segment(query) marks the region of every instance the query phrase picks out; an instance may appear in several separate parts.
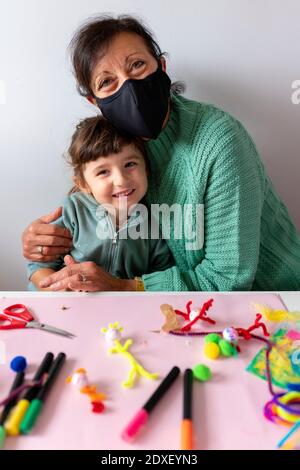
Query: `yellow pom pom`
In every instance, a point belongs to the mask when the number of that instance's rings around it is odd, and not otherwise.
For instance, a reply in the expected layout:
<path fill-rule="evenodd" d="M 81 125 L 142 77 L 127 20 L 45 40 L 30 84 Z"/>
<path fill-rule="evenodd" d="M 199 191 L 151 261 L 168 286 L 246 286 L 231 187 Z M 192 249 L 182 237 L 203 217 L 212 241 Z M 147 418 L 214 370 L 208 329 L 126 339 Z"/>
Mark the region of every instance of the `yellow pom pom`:
<path fill-rule="evenodd" d="M 218 358 L 220 354 L 220 349 L 217 343 L 206 343 L 204 346 L 204 353 L 206 357 L 213 360 Z"/>

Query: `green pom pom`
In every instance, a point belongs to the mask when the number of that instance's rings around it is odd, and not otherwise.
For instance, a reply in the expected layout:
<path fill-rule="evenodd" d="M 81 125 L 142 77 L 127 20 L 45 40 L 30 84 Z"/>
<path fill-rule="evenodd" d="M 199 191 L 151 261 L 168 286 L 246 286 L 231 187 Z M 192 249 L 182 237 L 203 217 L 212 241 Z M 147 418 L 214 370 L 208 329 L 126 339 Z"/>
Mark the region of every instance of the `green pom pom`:
<path fill-rule="evenodd" d="M 219 343 L 219 347 L 222 355 L 228 357 L 233 356 L 235 353 L 235 349 L 233 345 L 229 342 L 223 339 L 221 339 Z"/>
<path fill-rule="evenodd" d="M 206 335 L 204 339 L 204 342 L 207 343 L 214 343 L 218 344 L 221 339 L 221 336 L 216 333 L 211 333 L 207 335 Z"/>
<path fill-rule="evenodd" d="M 206 366 L 202 364 L 199 364 L 193 367 L 193 374 L 194 378 L 200 381 L 204 382 L 210 379 L 212 375 L 211 370 Z"/>

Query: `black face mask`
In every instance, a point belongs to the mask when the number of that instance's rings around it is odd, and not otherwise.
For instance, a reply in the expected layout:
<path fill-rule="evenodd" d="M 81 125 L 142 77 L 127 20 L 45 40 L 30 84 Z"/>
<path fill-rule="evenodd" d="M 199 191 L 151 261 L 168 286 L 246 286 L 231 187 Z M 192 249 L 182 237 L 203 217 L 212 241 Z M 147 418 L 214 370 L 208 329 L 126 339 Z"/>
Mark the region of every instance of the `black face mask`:
<path fill-rule="evenodd" d="M 126 80 L 117 92 L 106 98 L 101 99 L 96 97 L 97 103 L 104 117 L 109 121 L 117 128 L 133 135 L 152 139 L 156 139 L 161 131 L 168 109 L 171 81 L 167 74 L 163 71 L 159 65 L 158 69 L 153 73 L 143 79 L 130 79 Z"/>

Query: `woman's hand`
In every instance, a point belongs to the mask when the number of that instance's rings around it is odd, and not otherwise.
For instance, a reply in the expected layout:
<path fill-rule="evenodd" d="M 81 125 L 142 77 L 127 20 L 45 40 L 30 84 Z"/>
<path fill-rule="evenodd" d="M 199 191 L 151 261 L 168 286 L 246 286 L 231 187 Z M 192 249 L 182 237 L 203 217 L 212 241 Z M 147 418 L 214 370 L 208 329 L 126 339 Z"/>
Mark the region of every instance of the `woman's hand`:
<path fill-rule="evenodd" d="M 62 208 L 60 207 L 53 212 L 38 219 L 31 223 L 25 230 L 22 235 L 23 249 L 23 256 L 29 260 L 34 261 L 39 261 L 44 262 L 53 261 L 61 255 L 64 255 L 71 250 L 72 244 L 72 236 L 68 230 L 60 226 L 49 224 L 53 222 L 62 215 Z"/>
<path fill-rule="evenodd" d="M 86 262 L 78 263 L 68 254 L 64 259 L 66 267 L 46 278 L 38 285 L 43 288 L 48 288 L 52 291 L 59 291 L 65 289 L 76 291 L 92 292 L 101 291 L 122 291 L 135 290 L 135 280 L 124 280 L 113 277 L 93 262 Z"/>

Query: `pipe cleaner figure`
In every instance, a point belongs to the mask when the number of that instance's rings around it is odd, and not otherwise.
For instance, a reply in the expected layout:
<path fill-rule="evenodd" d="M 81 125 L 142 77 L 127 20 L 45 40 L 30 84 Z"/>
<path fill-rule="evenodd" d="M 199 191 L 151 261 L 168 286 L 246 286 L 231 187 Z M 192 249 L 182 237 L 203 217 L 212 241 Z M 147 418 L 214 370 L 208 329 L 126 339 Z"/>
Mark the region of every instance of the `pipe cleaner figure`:
<path fill-rule="evenodd" d="M 207 312 L 210 307 L 211 307 L 213 303 L 213 299 L 209 299 L 208 301 L 204 303 L 201 309 L 197 309 L 191 310 L 192 301 L 187 302 L 186 306 L 186 310 L 187 314 L 179 310 L 175 309 L 175 313 L 178 315 L 182 316 L 188 322 L 182 329 L 181 327 L 181 331 L 190 331 L 192 326 L 199 320 L 205 321 L 211 324 L 215 324 L 216 322 L 212 319 L 207 316 Z"/>
<path fill-rule="evenodd" d="M 172 305 L 166 304 L 162 304 L 160 307 L 162 313 L 165 317 L 165 322 L 161 328 L 161 331 L 166 332 L 164 333 L 177 332 L 176 331 L 185 333 L 191 331 L 192 327 L 196 322 L 200 320 L 205 321 L 211 324 L 217 323 L 212 319 L 207 316 L 207 310 L 211 307 L 213 303 L 213 299 L 209 299 L 207 302 L 203 303 L 201 309 L 195 309 L 191 310 L 192 301 L 187 302 L 186 307 L 186 313 L 172 307 Z M 188 323 L 181 327 L 176 315 L 181 316 Z"/>
<path fill-rule="evenodd" d="M 76 388 L 80 391 L 80 393 L 88 395 L 92 406 L 92 411 L 96 413 L 101 413 L 105 408 L 103 401 L 106 399 L 106 395 L 97 391 L 96 385 L 89 385 L 89 379 L 88 381 L 86 370 L 83 368 L 78 368 L 74 374 L 66 379 L 66 383 L 70 383 Z"/>
<path fill-rule="evenodd" d="M 116 338 L 112 340 L 113 346 L 107 351 L 111 354 L 120 354 L 127 358 L 131 365 L 127 380 L 122 382 L 122 386 L 125 388 L 133 388 L 135 380 L 137 376 L 142 376 L 148 379 L 153 380 L 157 379 L 160 375 L 156 373 L 150 373 L 140 364 L 137 361 L 134 357 L 128 350 L 133 343 L 133 339 L 127 339 L 123 345 L 120 341 L 122 328 L 123 327 L 119 327 L 118 321 L 113 324 L 109 324 L 109 328 L 102 328 L 101 332 L 105 334 L 106 341 L 108 341 L 108 338 Z"/>

